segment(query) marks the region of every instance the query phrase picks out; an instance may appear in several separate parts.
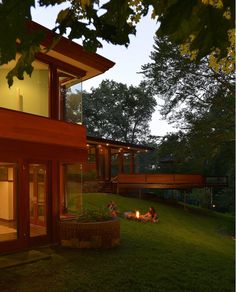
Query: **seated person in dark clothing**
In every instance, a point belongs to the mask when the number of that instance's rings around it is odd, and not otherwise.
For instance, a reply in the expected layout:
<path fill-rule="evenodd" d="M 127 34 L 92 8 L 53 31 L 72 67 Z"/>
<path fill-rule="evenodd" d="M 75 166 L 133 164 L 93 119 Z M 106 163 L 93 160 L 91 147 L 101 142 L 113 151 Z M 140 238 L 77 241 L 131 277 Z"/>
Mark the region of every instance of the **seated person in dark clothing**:
<path fill-rule="evenodd" d="M 144 221 L 148 221 L 157 222 L 159 221 L 158 216 L 158 215 L 155 210 L 154 207 L 150 207 L 148 212 L 142 216 Z"/>
<path fill-rule="evenodd" d="M 119 213 L 118 208 L 115 202 L 114 201 L 110 201 L 107 206 L 107 207 L 109 210 L 110 215 L 114 217 L 118 216 Z"/>

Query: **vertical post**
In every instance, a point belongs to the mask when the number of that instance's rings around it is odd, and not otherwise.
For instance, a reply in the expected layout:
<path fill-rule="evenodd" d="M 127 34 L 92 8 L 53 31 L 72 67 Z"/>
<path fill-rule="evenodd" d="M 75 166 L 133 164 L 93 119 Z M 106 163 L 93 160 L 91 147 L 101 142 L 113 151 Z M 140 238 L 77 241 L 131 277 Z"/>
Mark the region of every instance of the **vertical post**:
<path fill-rule="evenodd" d="M 52 196 L 49 196 L 50 200 L 51 200 L 52 210 L 51 212 L 52 216 L 52 220 L 51 224 L 52 228 L 52 236 L 53 242 L 58 242 L 60 237 L 59 234 L 59 227 L 58 222 L 60 214 L 62 210 L 62 207 L 64 210 L 64 188 L 65 190 L 64 183 L 64 168 L 62 164 L 60 165 L 58 161 L 54 160 L 53 159 L 51 166 L 51 180 Z"/>
<path fill-rule="evenodd" d="M 130 174 L 134 174 L 135 172 L 135 156 L 134 151 L 131 151 L 130 153 L 131 157 L 130 164 Z"/>
<path fill-rule="evenodd" d="M 50 117 L 53 119 L 58 120 L 60 119 L 60 115 L 64 114 L 64 108 L 61 108 L 61 106 L 59 100 L 59 94 L 60 96 L 59 87 L 58 76 L 57 72 L 57 68 L 55 64 L 49 64 L 50 68 L 49 87 L 49 96 L 50 104 L 49 102 L 50 108 Z"/>
<path fill-rule="evenodd" d="M 141 199 L 142 195 L 142 189 L 139 189 L 139 199 Z"/>
<path fill-rule="evenodd" d="M 95 148 L 95 154 L 96 168 L 96 178 L 98 179 L 100 175 L 99 174 L 99 149 L 98 144 Z"/>
<path fill-rule="evenodd" d="M 119 165 L 120 173 L 124 173 L 124 155 L 122 147 L 119 151 Z"/>
<path fill-rule="evenodd" d="M 210 208 L 212 208 L 213 204 L 213 194 L 212 187 L 208 188 L 210 189 Z"/>
<path fill-rule="evenodd" d="M 119 186 L 119 182 L 117 182 L 117 188 L 116 193 L 119 194 L 120 192 Z"/>
<path fill-rule="evenodd" d="M 65 172 L 64 165 L 61 164 L 59 167 L 60 176 L 59 180 L 60 184 L 59 193 L 60 210 L 60 214 L 64 214 L 65 212 L 66 207 L 65 188 Z M 55 167 L 53 163 L 53 171 L 55 171 Z"/>
<path fill-rule="evenodd" d="M 80 92 L 80 107 L 81 115 L 80 120 L 81 126 L 83 123 L 83 93 L 82 95 L 83 91 L 83 85 L 82 87 L 83 83 L 81 81 L 80 84 L 81 85 Z"/>
<path fill-rule="evenodd" d="M 80 202 L 81 212 L 83 209 L 83 166 L 84 165 L 80 164 L 80 176 L 81 182 L 80 180 L 81 186 L 80 191 L 81 193 L 80 198 Z"/>
<path fill-rule="evenodd" d="M 186 204 L 187 190 L 186 192 L 184 189 L 184 210 L 186 211 L 187 210 L 186 205 Z"/>
<path fill-rule="evenodd" d="M 109 181 L 111 180 L 111 148 L 108 146 L 106 146 L 105 149 L 105 154 L 104 152 L 105 158 L 105 179 Z"/>

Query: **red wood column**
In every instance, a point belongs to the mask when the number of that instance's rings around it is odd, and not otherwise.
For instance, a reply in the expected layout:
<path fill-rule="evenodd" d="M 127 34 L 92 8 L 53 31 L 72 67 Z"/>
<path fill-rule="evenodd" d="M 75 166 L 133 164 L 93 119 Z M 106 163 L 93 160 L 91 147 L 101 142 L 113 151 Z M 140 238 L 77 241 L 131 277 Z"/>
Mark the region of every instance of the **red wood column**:
<path fill-rule="evenodd" d="M 108 146 L 107 146 L 104 148 L 105 152 L 105 178 L 106 180 L 110 180 L 111 178 L 111 148 Z"/>
<path fill-rule="evenodd" d="M 60 172 L 59 178 L 60 186 L 59 197 L 59 201 L 60 215 L 64 214 L 66 210 L 65 201 L 65 170 L 63 165 L 61 164 L 59 167 L 59 174 Z M 53 175 L 57 177 L 58 179 L 58 176 L 57 171 L 58 171 L 57 167 L 54 162 L 53 167 Z M 54 184 L 53 187 L 56 187 L 56 184 Z"/>
<path fill-rule="evenodd" d="M 100 150 L 97 144 L 95 147 L 95 154 L 96 168 L 96 175 L 98 179 L 99 177 L 99 150 Z"/>
<path fill-rule="evenodd" d="M 19 187 L 19 191 L 20 197 L 18 203 L 18 216 L 17 220 L 19 234 L 19 238 L 21 242 L 20 247 L 26 247 L 28 243 L 27 243 L 29 236 L 29 227 L 28 229 L 29 223 L 29 196 L 26 194 L 29 194 L 29 185 L 28 181 L 29 181 L 28 167 L 25 160 L 21 158 L 18 160 L 19 164 L 19 172 L 20 182 L 18 186 Z"/>
<path fill-rule="evenodd" d="M 124 155 L 122 147 L 119 151 L 119 171 L 120 173 L 124 173 Z"/>
<path fill-rule="evenodd" d="M 50 64 L 49 67 L 50 67 L 49 84 L 49 98 L 50 102 L 49 103 L 50 113 L 50 117 L 53 119 L 59 120 L 59 116 L 60 108 L 59 110 L 60 105 L 59 104 L 58 81 L 57 68 L 55 64 Z"/>
<path fill-rule="evenodd" d="M 64 190 L 62 190 L 62 185 L 61 178 L 63 181 L 64 177 L 64 176 L 62 172 L 63 171 L 63 167 L 61 166 L 57 160 L 53 160 L 51 164 L 51 184 L 50 182 L 52 193 L 52 197 L 50 198 L 51 202 L 50 201 L 51 215 L 51 221 L 49 225 L 49 229 L 51 233 L 50 236 L 51 237 L 53 242 L 58 242 L 60 239 L 60 234 L 59 225 L 60 215 L 61 199 L 63 199 L 63 205 L 64 203 L 64 198 L 60 197 L 64 195 Z"/>
<path fill-rule="evenodd" d="M 130 160 L 130 174 L 134 174 L 135 172 L 135 152 L 133 151 L 131 151 L 130 154 L 131 155 Z"/>

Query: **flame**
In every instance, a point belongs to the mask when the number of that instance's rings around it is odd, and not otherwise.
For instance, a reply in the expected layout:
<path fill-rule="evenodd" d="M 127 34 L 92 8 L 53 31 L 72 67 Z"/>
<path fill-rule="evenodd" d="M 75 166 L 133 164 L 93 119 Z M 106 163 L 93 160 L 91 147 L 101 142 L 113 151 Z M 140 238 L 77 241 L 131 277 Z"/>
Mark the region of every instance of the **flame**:
<path fill-rule="evenodd" d="M 140 216 L 140 212 L 138 211 L 136 211 L 136 218 L 139 218 Z"/>

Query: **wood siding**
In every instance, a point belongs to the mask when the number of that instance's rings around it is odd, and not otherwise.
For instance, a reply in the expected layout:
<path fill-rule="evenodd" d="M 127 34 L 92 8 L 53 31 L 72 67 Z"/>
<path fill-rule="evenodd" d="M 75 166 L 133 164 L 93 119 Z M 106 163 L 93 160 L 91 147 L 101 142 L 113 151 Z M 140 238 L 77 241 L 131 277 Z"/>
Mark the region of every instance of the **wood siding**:
<path fill-rule="evenodd" d="M 96 70 L 97 74 L 94 74 L 95 77 L 99 73 L 103 73 L 113 67 L 115 63 L 102 56 L 92 52 L 86 52 L 82 46 L 64 37 L 60 37 L 55 45 L 54 44 L 53 50 L 49 51 L 49 55 L 53 51 L 58 53 L 71 59 L 79 62 L 85 66 L 90 70 Z M 28 21 L 28 27 L 29 31 L 43 31 L 45 34 L 45 38 L 41 41 L 41 45 L 46 47 L 50 47 L 58 36 L 58 34 L 53 33 L 49 28 L 44 27 L 39 24 L 32 21 Z M 89 74 L 88 70 L 86 73 Z M 94 76 L 89 76 L 92 77 Z"/>
<path fill-rule="evenodd" d="M 118 189 L 123 188 L 135 188 L 139 189 L 146 188 L 169 189 L 181 189 L 197 187 L 204 187 L 204 178 L 202 175 L 194 174 L 130 174 L 132 175 L 124 174 L 119 174 L 117 178 L 117 185 Z"/>
<path fill-rule="evenodd" d="M 51 119 L 42 117 L 20 112 L 0 108 L 0 138 L 31 142 L 50 144 L 62 146 L 79 148 L 86 149 L 86 128 L 81 125 L 72 124 L 61 121 Z"/>

